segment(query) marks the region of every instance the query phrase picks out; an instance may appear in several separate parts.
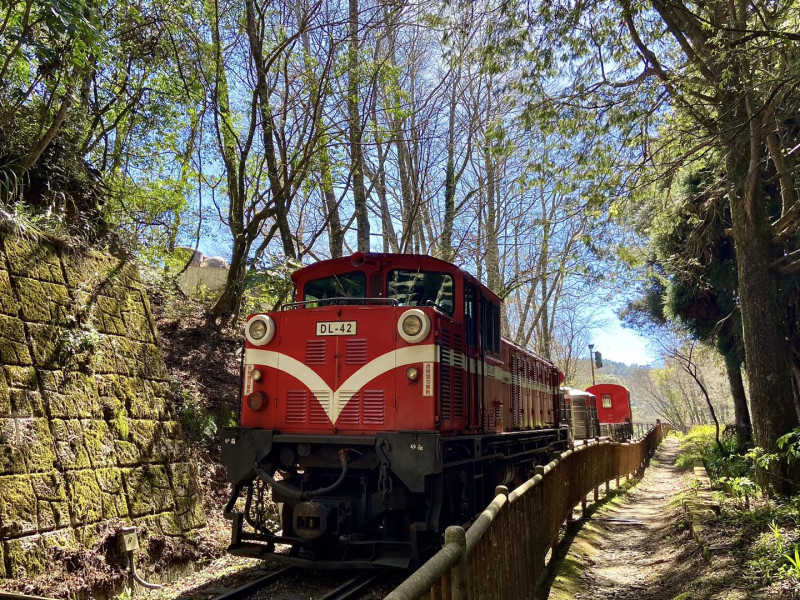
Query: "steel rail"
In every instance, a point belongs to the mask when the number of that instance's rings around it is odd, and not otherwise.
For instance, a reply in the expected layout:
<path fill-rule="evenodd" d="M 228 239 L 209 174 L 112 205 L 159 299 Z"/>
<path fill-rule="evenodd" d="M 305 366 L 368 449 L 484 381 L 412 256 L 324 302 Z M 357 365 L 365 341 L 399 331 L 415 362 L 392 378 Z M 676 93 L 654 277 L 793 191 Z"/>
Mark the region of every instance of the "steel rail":
<path fill-rule="evenodd" d="M 385 576 L 389 571 L 381 571 L 377 573 L 365 573 L 356 576 L 324 595 L 315 600 L 349 600 L 355 597 L 367 587 L 373 584 L 378 580 Z"/>
<path fill-rule="evenodd" d="M 291 566 L 269 574 L 222 595 L 216 597 L 214 600 L 241 600 L 246 598 L 267 585 L 276 581 L 298 570 L 297 567 Z"/>

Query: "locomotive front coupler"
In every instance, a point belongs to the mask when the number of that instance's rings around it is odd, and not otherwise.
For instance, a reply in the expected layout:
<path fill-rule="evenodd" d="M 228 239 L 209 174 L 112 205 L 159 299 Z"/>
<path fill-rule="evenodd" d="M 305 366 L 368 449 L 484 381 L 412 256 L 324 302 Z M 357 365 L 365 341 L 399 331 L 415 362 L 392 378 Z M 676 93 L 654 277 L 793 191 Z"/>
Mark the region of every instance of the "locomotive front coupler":
<path fill-rule="evenodd" d="M 316 497 L 322 496 L 330 493 L 338 488 L 344 481 L 348 472 L 348 459 L 347 450 L 339 450 L 339 459 L 342 469 L 338 479 L 332 484 L 326 487 L 315 490 L 301 490 L 283 481 L 277 481 L 266 471 L 258 464 L 254 464 L 254 469 L 257 475 L 273 489 L 283 496 L 292 500 L 304 502 Z"/>

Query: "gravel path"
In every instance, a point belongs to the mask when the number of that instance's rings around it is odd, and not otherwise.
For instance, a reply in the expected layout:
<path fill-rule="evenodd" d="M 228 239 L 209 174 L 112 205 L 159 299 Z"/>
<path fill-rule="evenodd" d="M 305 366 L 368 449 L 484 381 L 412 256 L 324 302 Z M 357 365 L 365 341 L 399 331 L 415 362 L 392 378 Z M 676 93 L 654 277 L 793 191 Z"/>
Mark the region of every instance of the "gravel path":
<path fill-rule="evenodd" d="M 683 512 L 676 497 L 688 486 L 687 480 L 675 471 L 673 464 L 678 453 L 678 439 L 669 436 L 661 445 L 642 479 L 627 498 L 612 501 L 601 508 L 582 524 L 564 557 L 554 566 L 558 574 L 543 596 L 552 600 L 602 598 L 613 598 L 617 600 L 671 599 L 685 592 L 694 578 L 692 572 L 703 566 L 698 548 L 682 523 Z"/>

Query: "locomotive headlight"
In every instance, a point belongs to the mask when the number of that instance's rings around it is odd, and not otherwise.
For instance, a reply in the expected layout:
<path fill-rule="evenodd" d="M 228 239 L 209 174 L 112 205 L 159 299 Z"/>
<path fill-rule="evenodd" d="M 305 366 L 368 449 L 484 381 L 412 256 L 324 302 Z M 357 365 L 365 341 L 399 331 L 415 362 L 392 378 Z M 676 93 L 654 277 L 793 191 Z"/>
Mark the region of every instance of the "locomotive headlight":
<path fill-rule="evenodd" d="M 398 321 L 398 332 L 402 339 L 409 343 L 416 343 L 424 339 L 428 334 L 430 330 L 430 319 L 421 309 L 409 309 L 403 313 Z"/>
<path fill-rule="evenodd" d="M 415 367 L 408 367 L 406 371 L 407 378 L 411 381 L 415 381 L 418 379 L 419 373 L 418 369 Z"/>
<path fill-rule="evenodd" d="M 272 340 L 275 334 L 276 328 L 275 324 L 272 318 L 267 315 L 254 315 L 247 323 L 245 327 L 245 335 L 248 341 L 255 345 L 260 346 L 267 344 Z"/>
<path fill-rule="evenodd" d="M 259 411 L 265 408 L 267 403 L 267 400 L 265 396 L 262 392 L 256 392 L 247 397 L 247 404 L 251 411 Z"/>
<path fill-rule="evenodd" d="M 418 335 L 421 330 L 423 326 L 422 321 L 417 315 L 412 315 L 407 317 L 403 320 L 402 327 L 403 331 L 407 336 L 412 337 Z"/>
<path fill-rule="evenodd" d="M 252 380 L 257 382 L 261 380 L 262 378 L 262 374 L 260 370 L 256 369 L 252 369 L 250 373 Z"/>

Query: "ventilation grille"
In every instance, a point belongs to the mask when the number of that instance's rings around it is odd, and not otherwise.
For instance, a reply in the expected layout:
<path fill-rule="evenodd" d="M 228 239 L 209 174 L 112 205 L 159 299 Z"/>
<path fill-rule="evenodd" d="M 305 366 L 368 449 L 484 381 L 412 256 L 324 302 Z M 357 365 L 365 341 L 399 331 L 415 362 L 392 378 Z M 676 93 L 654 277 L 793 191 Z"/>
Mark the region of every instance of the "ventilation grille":
<path fill-rule="evenodd" d="M 367 360 L 367 340 L 357 338 L 355 339 L 348 339 L 346 342 L 346 365 L 359 365 L 366 364 Z"/>
<path fill-rule="evenodd" d="M 326 358 L 326 340 L 306 340 L 306 352 L 305 363 L 309 365 L 321 365 L 325 364 Z"/>
<path fill-rule="evenodd" d="M 340 401 L 344 402 L 351 397 L 349 401 L 341 412 L 337 421 L 337 426 L 350 425 L 381 425 L 385 423 L 385 395 L 383 390 L 364 390 L 360 392 L 340 392 Z"/>
<path fill-rule="evenodd" d="M 286 423 L 305 423 L 307 411 L 307 392 L 304 390 L 290 390 L 287 392 L 286 419 Z"/>

